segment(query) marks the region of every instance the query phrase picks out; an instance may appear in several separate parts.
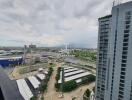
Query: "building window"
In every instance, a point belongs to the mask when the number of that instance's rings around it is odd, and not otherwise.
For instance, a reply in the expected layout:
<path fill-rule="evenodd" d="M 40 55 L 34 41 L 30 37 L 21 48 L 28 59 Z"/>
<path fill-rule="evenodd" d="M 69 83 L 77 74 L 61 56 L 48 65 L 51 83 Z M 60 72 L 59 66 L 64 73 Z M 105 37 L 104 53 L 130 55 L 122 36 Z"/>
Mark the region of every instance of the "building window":
<path fill-rule="evenodd" d="M 124 37 L 129 37 L 129 34 L 124 34 Z"/>
<path fill-rule="evenodd" d="M 129 33 L 129 30 L 124 30 L 124 33 Z"/>
<path fill-rule="evenodd" d="M 126 25 L 126 29 L 129 29 L 130 27 L 130 25 Z"/>
<path fill-rule="evenodd" d="M 126 21 L 126 24 L 130 24 L 130 21 Z"/>

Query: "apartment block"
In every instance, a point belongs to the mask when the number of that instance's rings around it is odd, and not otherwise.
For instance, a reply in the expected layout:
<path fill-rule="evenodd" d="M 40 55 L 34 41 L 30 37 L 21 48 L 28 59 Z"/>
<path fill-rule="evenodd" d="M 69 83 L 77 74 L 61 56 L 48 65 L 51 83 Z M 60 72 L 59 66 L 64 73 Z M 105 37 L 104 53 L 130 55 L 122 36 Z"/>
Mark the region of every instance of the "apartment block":
<path fill-rule="evenodd" d="M 97 65 L 97 69 L 96 88 L 96 100 L 132 100 L 132 54 L 132 2 L 126 2 L 128 3 L 123 3 L 112 7 L 112 11 L 111 15 L 99 18 L 99 27 L 98 46 Z"/>

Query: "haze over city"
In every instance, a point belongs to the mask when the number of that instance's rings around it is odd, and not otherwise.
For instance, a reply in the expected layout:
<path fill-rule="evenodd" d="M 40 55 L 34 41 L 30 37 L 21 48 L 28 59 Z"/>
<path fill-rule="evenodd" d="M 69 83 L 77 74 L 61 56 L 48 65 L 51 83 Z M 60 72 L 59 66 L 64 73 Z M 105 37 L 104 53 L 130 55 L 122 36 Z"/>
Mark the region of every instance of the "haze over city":
<path fill-rule="evenodd" d="M 96 48 L 97 41 L 98 21 L 97 22 L 98 17 L 104 16 L 105 15 L 110 14 L 113 0 L 61 0 L 0 0 L 0 40 L 1 46 L 22 46 L 25 44 L 32 44 L 30 43 L 36 44 L 39 46 L 47 46 L 49 47 L 54 46 L 58 46 L 66 44 L 74 44 L 78 46 L 79 47 Z"/>

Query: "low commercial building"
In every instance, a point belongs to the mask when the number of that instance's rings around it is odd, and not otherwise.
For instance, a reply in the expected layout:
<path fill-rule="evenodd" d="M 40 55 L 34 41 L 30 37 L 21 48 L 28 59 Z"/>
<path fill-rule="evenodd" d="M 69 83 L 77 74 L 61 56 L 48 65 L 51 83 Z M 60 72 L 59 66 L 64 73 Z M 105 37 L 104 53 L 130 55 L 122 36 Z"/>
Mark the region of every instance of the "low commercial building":
<path fill-rule="evenodd" d="M 0 64 L 2 67 L 6 67 L 9 66 L 22 64 L 23 60 L 24 59 L 20 56 L 21 57 L 1 57 L 0 60 Z"/>
<path fill-rule="evenodd" d="M 29 87 L 24 79 L 19 79 L 15 82 L 17 82 L 18 87 L 21 94 L 25 100 L 30 100 L 33 96 L 33 95 Z"/>
<path fill-rule="evenodd" d="M 27 78 L 27 82 L 34 95 L 37 95 L 39 92 L 39 88 L 41 84 L 35 76 L 30 76 Z"/>

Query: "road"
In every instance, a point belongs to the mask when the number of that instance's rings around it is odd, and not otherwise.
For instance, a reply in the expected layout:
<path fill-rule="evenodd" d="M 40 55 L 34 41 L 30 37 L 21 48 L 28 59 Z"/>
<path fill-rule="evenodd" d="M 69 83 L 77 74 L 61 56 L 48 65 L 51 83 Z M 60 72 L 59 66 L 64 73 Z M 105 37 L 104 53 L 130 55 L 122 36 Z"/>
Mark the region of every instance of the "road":
<path fill-rule="evenodd" d="M 57 93 L 54 87 L 55 81 L 56 83 L 55 77 L 57 72 L 57 68 L 62 65 L 58 64 L 57 63 L 56 67 L 53 67 L 54 70 L 50 79 L 48 83 L 48 87 L 47 91 L 44 95 L 44 100 L 64 100 L 59 98 L 58 99 L 58 94 L 59 96 L 58 91 Z"/>

